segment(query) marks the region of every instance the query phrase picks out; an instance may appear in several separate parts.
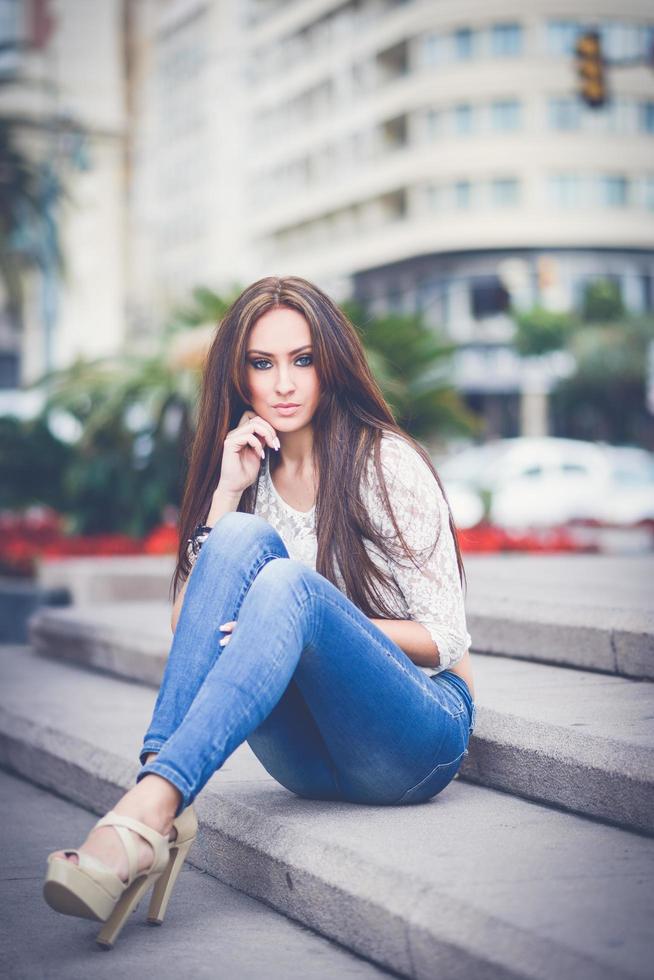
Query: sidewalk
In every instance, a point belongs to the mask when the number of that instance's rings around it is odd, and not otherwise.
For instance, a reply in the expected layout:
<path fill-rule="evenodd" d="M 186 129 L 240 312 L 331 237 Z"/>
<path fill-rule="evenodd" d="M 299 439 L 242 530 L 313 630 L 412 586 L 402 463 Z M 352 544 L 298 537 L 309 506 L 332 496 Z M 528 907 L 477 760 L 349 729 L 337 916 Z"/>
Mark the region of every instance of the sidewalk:
<path fill-rule="evenodd" d="M 6 860 L 0 874 L 0 901 L 2 910 L 1 975 L 10 980 L 116 980 L 116 976 L 155 977 L 159 980 L 180 980 L 223 977 L 241 980 L 288 980 L 389 977 L 393 975 L 279 914 L 267 906 L 219 882 L 216 878 L 186 864 L 178 879 L 163 926 L 149 927 L 144 916 L 148 905 L 141 901 L 110 952 L 102 950 L 94 941 L 101 924 L 60 914 L 49 908 L 41 893 L 48 852 L 80 844 L 97 818 L 94 814 L 0 770 L 0 805 Z"/>

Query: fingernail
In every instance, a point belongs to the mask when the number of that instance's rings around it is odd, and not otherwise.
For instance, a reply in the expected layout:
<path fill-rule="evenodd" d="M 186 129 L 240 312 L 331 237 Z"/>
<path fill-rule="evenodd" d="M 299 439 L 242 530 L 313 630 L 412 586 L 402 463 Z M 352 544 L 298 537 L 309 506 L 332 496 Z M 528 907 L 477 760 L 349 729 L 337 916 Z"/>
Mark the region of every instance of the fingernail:
<path fill-rule="evenodd" d="M 275 440 L 275 447 L 278 451 L 280 448 L 280 442 L 278 438 L 276 439 Z"/>
<path fill-rule="evenodd" d="M 264 459 L 265 459 L 265 452 L 262 448 L 261 453 L 261 458 Z"/>
<path fill-rule="evenodd" d="M 228 624 L 224 623 L 226 624 L 221 624 L 219 627 L 220 630 L 223 630 L 226 626 Z"/>
<path fill-rule="evenodd" d="M 219 641 L 220 645 L 224 645 L 227 643 L 228 637 L 225 637 Z"/>

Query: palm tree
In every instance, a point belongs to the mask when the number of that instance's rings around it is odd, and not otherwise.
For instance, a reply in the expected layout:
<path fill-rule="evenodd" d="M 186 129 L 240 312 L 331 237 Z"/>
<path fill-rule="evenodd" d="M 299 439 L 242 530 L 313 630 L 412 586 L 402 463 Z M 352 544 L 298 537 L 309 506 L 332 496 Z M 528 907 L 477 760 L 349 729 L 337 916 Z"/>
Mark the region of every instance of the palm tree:
<path fill-rule="evenodd" d="M 175 312 L 159 338 L 156 349 L 145 355 L 124 353 L 91 361 L 78 360 L 66 369 L 49 372 L 34 384 L 46 386 L 47 394 L 41 414 L 46 420 L 61 413 L 76 420 L 80 431 L 73 459 L 64 474 L 65 494 L 74 530 L 81 533 L 117 530 L 142 536 L 160 521 L 166 505 L 179 505 L 191 439 L 196 425 L 200 375 L 215 326 L 242 287 L 235 285 L 231 299 L 204 288 L 195 289 L 189 306 Z M 371 366 L 400 422 L 418 436 L 439 427 L 442 432 L 474 430 L 476 422 L 447 381 L 442 361 L 453 347 L 441 341 L 415 317 L 392 316 L 368 321 L 362 332 Z M 362 311 L 352 306 L 348 310 L 359 323 L 364 322 Z"/>
<path fill-rule="evenodd" d="M 67 195 L 48 162 L 40 166 L 26 154 L 16 141 L 15 130 L 27 121 L 4 115 L 0 119 L 0 275 L 3 281 L 7 298 L 7 310 L 12 321 L 21 329 L 23 318 L 23 297 L 22 280 L 25 267 L 43 268 L 48 261 L 59 273 L 63 271 L 64 265 L 57 227 L 52 217 L 53 207 Z"/>
<path fill-rule="evenodd" d="M 457 346 L 426 324 L 420 313 L 406 314 L 392 313 L 378 317 L 369 315 L 362 306 L 353 301 L 347 301 L 341 305 L 359 332 L 369 362 L 386 398 L 392 407 L 399 423 L 416 438 L 428 437 L 436 431 L 442 435 L 456 433 L 466 436 L 477 435 L 481 430 L 481 423 L 478 417 L 467 408 L 451 383 L 451 357 Z"/>

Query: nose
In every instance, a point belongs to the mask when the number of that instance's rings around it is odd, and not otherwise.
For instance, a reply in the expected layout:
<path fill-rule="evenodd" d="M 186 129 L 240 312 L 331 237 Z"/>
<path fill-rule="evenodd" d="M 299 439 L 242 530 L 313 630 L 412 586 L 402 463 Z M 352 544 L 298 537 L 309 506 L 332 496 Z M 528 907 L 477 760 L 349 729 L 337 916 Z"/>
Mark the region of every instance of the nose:
<path fill-rule="evenodd" d="M 278 373 L 275 388 L 280 396 L 286 396 L 295 390 L 295 386 L 292 380 L 289 369 L 283 366 L 278 369 Z"/>

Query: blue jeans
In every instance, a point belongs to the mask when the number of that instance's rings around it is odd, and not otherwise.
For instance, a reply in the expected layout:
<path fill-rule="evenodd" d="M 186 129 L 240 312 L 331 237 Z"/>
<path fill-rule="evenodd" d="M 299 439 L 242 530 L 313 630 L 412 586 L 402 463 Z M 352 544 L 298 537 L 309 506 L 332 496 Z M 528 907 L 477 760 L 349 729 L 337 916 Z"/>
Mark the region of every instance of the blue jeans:
<path fill-rule="evenodd" d="M 190 804 L 216 770 L 245 739 L 272 778 L 299 797 L 370 804 L 412 804 L 428 800 L 449 784 L 461 765 L 475 721 L 475 707 L 467 684 L 450 670 L 429 677 L 331 582 L 306 564 L 290 558 L 278 531 L 258 515 L 230 511 L 217 522 L 202 547 L 188 584 L 152 718 L 139 755 L 137 782 L 150 772 L 169 780 L 183 795 L 177 814 Z M 220 647 L 220 624 L 237 621 L 228 644 Z M 158 755 L 143 765 L 150 751 Z"/>

